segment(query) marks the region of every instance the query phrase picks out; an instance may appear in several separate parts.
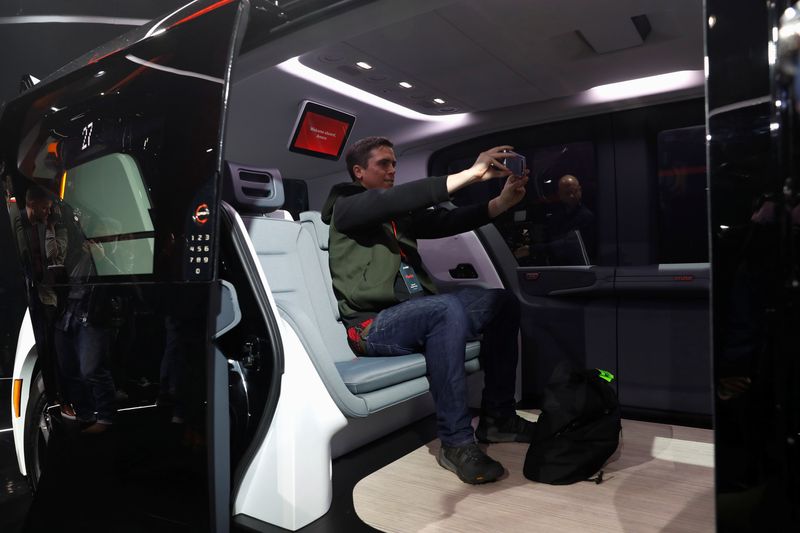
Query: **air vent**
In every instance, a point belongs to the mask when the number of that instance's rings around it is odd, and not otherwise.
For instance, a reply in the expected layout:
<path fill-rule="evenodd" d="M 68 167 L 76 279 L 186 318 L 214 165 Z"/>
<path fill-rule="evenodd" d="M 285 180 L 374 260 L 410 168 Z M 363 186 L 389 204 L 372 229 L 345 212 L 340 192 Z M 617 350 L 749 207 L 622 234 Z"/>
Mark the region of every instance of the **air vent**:
<path fill-rule="evenodd" d="M 233 190 L 235 203 L 246 211 L 259 211 L 264 213 L 278 209 L 283 205 L 284 195 L 280 173 L 277 169 L 271 168 L 260 169 L 257 167 L 241 165 L 228 161 L 230 184 Z"/>
<path fill-rule="evenodd" d="M 270 198 L 273 192 L 272 185 L 272 175 L 268 173 L 259 173 L 241 170 L 239 173 L 239 177 L 242 192 L 247 196 L 255 198 Z M 248 186 L 248 183 L 250 183 L 256 186 Z"/>
<path fill-rule="evenodd" d="M 576 32 L 596 53 L 601 54 L 617 51 L 642 45 L 651 29 L 650 23 L 646 15 L 640 15 L 630 18 L 611 18 L 602 24 L 594 24 L 590 26 L 579 28 Z"/>
<path fill-rule="evenodd" d="M 258 173 L 247 171 L 242 170 L 239 174 L 240 180 L 261 183 L 269 183 L 272 179 L 272 175 L 268 173 Z"/>

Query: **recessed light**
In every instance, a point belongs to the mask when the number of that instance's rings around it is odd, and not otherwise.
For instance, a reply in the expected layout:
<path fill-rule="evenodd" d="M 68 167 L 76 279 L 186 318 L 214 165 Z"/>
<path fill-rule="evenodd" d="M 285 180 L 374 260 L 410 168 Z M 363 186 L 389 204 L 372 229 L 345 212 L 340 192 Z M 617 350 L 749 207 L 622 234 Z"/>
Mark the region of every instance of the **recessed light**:
<path fill-rule="evenodd" d="M 388 100 L 315 70 L 304 65 L 300 62 L 299 57 L 294 57 L 277 65 L 277 69 L 339 94 L 383 111 L 408 118 L 412 120 L 425 122 L 426 131 L 435 132 L 443 132 L 455 127 L 472 123 L 472 116 L 468 113 L 441 115 L 437 107 L 437 115 L 428 115 Z"/>
<path fill-rule="evenodd" d="M 433 102 L 437 104 L 442 104 L 446 103 L 445 100 L 444 100 L 440 98 L 435 98 L 434 97 Z"/>
<path fill-rule="evenodd" d="M 360 61 L 355 64 L 360 68 L 366 70 L 371 70 L 373 67 L 369 64 L 365 62 L 361 61 Z"/>
<path fill-rule="evenodd" d="M 402 81 L 398 83 L 398 85 L 406 89 L 414 88 L 413 87 L 413 85 L 405 81 Z"/>

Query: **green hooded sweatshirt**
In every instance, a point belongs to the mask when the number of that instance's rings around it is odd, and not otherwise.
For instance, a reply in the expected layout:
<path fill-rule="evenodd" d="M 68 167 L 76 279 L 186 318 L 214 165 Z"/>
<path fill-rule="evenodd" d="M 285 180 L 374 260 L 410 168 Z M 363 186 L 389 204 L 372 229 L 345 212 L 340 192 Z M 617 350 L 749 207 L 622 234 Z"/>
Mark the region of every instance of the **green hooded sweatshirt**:
<path fill-rule="evenodd" d="M 426 293 L 435 294 L 437 289 L 423 266 L 417 248 L 416 238 L 440 238 L 472 230 L 489 222 L 487 203 L 446 210 L 435 205 L 449 200 L 445 176 L 424 179 L 384 189 L 367 189 L 357 182 L 340 183 L 333 187 L 322 211 L 322 220 L 329 225 L 329 263 L 333 286 L 342 319 L 349 328 L 363 324 L 382 310 L 402 302 L 405 298 L 395 290 L 402 254 L 404 262 L 413 268 Z"/>

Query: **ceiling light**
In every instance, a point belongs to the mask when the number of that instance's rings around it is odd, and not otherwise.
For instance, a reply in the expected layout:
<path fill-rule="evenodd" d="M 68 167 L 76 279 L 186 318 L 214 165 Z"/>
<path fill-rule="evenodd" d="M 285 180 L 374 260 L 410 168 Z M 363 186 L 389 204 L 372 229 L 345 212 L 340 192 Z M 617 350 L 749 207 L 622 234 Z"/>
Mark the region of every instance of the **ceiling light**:
<path fill-rule="evenodd" d="M 697 87 L 702 87 L 704 83 L 704 70 L 687 70 L 674 72 L 597 86 L 590 89 L 585 93 L 588 101 L 592 103 L 604 102 L 621 100 Z"/>
<path fill-rule="evenodd" d="M 306 66 L 301 63 L 298 56 L 277 65 L 279 69 L 329 90 L 346 96 L 355 100 L 391 113 L 414 120 L 443 123 L 442 125 L 448 127 L 467 124 L 471 121 L 471 115 L 467 113 L 444 115 L 427 115 L 380 97 L 376 95 L 358 88 Z"/>
<path fill-rule="evenodd" d="M 434 97 L 433 102 L 437 104 L 442 104 L 446 103 L 445 100 L 444 100 L 440 98 L 435 98 Z"/>
<path fill-rule="evenodd" d="M 361 61 L 360 61 L 355 64 L 360 68 L 366 70 L 371 70 L 373 67 L 369 64 L 365 62 Z"/>
<path fill-rule="evenodd" d="M 400 86 L 407 89 L 413 88 L 413 85 L 405 81 L 402 81 L 397 84 Z"/>

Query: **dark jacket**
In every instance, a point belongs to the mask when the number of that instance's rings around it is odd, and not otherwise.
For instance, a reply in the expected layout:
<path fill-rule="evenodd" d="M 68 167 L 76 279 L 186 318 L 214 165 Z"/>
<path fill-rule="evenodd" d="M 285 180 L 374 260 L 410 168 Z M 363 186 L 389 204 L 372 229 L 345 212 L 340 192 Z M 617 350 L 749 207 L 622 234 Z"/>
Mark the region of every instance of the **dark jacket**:
<path fill-rule="evenodd" d="M 486 204 L 461 207 L 449 210 L 433 206 L 449 199 L 446 184 L 446 176 L 423 179 L 386 189 L 366 189 L 357 182 L 342 183 L 333 187 L 322 211 L 322 220 L 330 225 L 329 263 L 334 290 L 342 319 L 349 327 L 367 320 L 382 310 L 400 303 L 394 289 L 401 261 L 401 248 L 406 257 L 405 261 L 416 271 L 420 283 L 428 293 L 436 293 L 435 286 L 423 267 L 417 248 L 416 238 L 439 238 L 472 230 L 489 222 L 488 209 Z M 396 224 L 396 239 L 392 222 Z"/>

